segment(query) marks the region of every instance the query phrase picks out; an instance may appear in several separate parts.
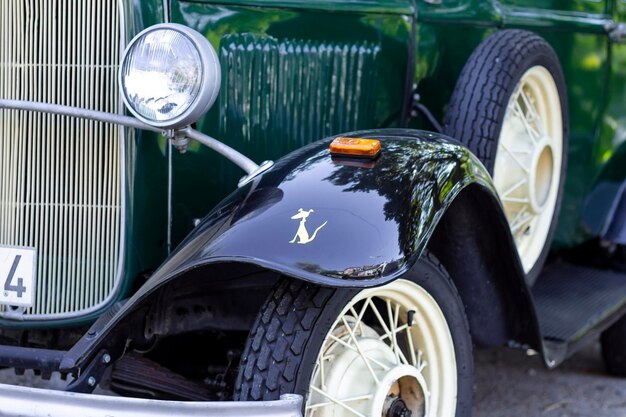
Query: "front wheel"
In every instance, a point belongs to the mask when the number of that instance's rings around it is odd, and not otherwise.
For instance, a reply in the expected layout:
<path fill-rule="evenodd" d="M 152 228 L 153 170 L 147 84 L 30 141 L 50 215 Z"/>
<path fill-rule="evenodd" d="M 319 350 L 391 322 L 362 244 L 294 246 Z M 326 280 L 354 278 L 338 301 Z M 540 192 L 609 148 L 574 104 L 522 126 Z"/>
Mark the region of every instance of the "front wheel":
<path fill-rule="evenodd" d="M 285 279 L 279 283 L 263 307 L 253 327 L 242 357 L 235 395 L 237 400 L 273 400 L 285 393 L 296 393 L 305 396 L 305 416 L 323 417 L 328 416 L 440 417 L 471 416 L 473 370 L 471 344 L 468 326 L 460 298 L 448 275 L 435 258 L 428 254 L 403 278 L 381 287 L 361 290 L 330 289 L 299 281 Z"/>

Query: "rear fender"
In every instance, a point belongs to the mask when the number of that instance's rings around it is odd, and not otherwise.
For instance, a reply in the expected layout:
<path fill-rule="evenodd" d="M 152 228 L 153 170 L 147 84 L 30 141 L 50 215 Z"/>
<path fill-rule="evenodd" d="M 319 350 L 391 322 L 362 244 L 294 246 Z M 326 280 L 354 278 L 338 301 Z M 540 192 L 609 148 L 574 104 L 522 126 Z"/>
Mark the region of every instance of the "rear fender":
<path fill-rule="evenodd" d="M 99 331 L 90 348 L 74 359 L 79 362 L 98 349 L 116 326 L 169 283 L 189 277 L 200 268 L 222 264 L 245 264 L 326 286 L 361 288 L 382 285 L 401 276 L 416 262 L 449 207 L 465 188 L 486 197 L 491 218 L 481 219 L 500 230 L 496 244 L 506 255 L 499 259 L 510 264 L 508 277 L 500 278 L 478 273 L 476 279 L 507 279 L 512 285 L 498 284 L 496 293 L 512 290 L 514 294 L 503 299 L 516 299 L 528 321 L 535 323 L 532 304 L 506 222 L 488 173 L 474 155 L 453 140 L 438 134 L 407 130 L 358 131 L 344 136 L 378 138 L 382 145 L 382 154 L 374 162 L 331 158 L 328 150 L 332 137 L 305 147 L 279 160 L 271 170 L 229 196 L 198 225 L 172 255 L 114 316 Z M 461 205 L 454 205 L 457 214 L 446 223 L 451 228 L 463 213 Z M 205 280 L 224 280 L 212 274 L 206 274 Z M 504 310 L 497 313 L 509 314 L 512 305 Z M 440 236 L 438 242 L 453 243 Z M 479 260 L 473 267 L 483 268 Z M 440 253 L 449 261 L 446 251 Z M 466 271 L 472 278 L 475 271 Z M 481 301 L 471 297 L 472 303 Z"/>
<path fill-rule="evenodd" d="M 595 237 L 618 244 L 626 245 L 626 167 L 623 162 L 626 157 L 626 144 L 622 143 L 616 150 L 609 161 L 603 168 L 585 201 L 583 209 L 582 222 L 587 238 Z"/>

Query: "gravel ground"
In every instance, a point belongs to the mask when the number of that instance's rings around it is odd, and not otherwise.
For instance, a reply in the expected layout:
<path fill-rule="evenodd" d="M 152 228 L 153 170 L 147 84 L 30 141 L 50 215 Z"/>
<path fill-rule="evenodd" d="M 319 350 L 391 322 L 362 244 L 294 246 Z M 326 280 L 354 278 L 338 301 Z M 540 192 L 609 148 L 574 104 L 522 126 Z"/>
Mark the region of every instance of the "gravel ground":
<path fill-rule="evenodd" d="M 476 375 L 474 417 L 626 417 L 626 379 L 613 378 L 604 374 L 599 345 L 595 344 L 575 355 L 555 370 L 549 371 L 543 367 L 540 356 L 529 357 L 522 351 L 501 348 L 478 352 L 475 356 Z M 15 376 L 11 370 L 2 370 L 0 374 L 0 382 L 16 384 L 31 384 L 35 386 L 61 388 L 65 383 L 57 378 L 50 382 L 42 381 L 28 373 L 24 376 Z"/>
<path fill-rule="evenodd" d="M 480 352 L 475 355 L 476 375 L 474 417 L 626 417 L 626 379 L 613 378 L 605 374 L 599 344 L 594 344 L 576 354 L 554 370 L 550 371 L 546 370 L 539 356 L 529 357 L 522 351 L 507 349 L 497 349 Z"/>

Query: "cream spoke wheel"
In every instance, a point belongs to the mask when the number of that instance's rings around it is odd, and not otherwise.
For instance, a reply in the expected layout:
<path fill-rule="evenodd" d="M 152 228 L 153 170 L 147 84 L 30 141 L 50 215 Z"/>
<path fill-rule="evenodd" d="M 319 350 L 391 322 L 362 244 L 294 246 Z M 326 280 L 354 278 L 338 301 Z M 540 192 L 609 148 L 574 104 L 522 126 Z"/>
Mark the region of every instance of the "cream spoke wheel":
<path fill-rule="evenodd" d="M 505 29 L 492 34 L 475 49 L 462 70 L 451 98 L 444 122 L 444 132 L 462 143 L 482 161 L 491 175 L 502 205 L 503 213 L 509 225 L 513 243 L 528 284 L 532 285 L 540 274 L 556 235 L 561 204 L 563 200 L 569 141 L 569 118 L 566 80 L 558 56 L 546 40 L 531 32 L 517 29 Z M 513 250 L 510 261 L 517 256 Z"/>
<path fill-rule="evenodd" d="M 493 175 L 495 186 L 498 191 L 525 271 L 529 272 L 536 263 L 546 244 L 555 212 L 560 186 L 560 177 L 563 148 L 563 127 L 559 92 L 552 76 L 546 68 L 541 66 L 534 66 L 527 70 L 522 76 L 509 101 L 498 142 Z"/>
<path fill-rule="evenodd" d="M 307 417 L 387 416 L 391 417 L 400 416 L 409 411 L 413 417 L 454 417 L 457 391 L 457 375 L 454 345 L 445 317 L 435 300 L 420 286 L 408 280 L 398 280 L 383 287 L 363 290 L 350 300 L 332 326 L 322 345 L 311 379 L 305 409 Z"/>

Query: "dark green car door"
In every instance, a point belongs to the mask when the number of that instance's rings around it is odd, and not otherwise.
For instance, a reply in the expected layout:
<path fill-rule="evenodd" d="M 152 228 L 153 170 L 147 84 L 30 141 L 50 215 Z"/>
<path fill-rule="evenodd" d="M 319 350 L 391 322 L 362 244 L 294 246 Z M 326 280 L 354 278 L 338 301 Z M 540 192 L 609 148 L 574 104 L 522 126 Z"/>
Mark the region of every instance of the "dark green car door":
<path fill-rule="evenodd" d="M 613 7 L 613 16 L 614 20 L 609 36 L 609 71 L 605 107 L 600 124 L 600 132 L 595 154 L 593 156 L 594 160 L 601 168 L 595 180 L 593 190 L 588 199 L 585 212 L 585 223 L 594 234 L 598 234 L 611 241 L 616 240 L 622 242 L 625 237 L 619 237 L 620 231 L 612 229 L 611 225 L 614 213 L 620 214 L 613 202 L 624 193 L 626 173 L 626 114 L 626 0 L 614 0 Z"/>

